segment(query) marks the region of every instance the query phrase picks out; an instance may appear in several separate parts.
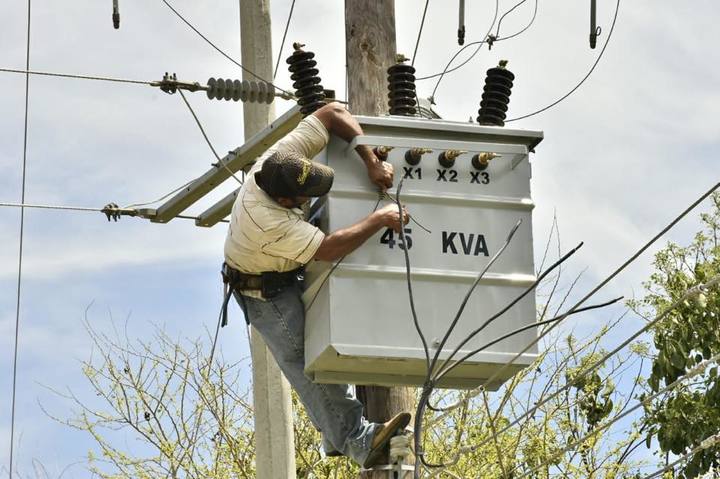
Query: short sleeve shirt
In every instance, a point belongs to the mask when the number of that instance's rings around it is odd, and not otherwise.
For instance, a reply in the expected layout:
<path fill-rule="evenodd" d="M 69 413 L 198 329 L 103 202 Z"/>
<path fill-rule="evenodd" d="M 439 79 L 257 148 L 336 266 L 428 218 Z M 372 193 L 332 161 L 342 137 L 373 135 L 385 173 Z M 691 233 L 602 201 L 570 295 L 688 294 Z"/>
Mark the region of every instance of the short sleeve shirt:
<path fill-rule="evenodd" d="M 295 152 L 312 159 L 327 145 L 329 138 L 328 131 L 319 119 L 311 115 L 301 121 L 295 129 L 271 147 L 265 154 L 261 156 L 249 172 L 233 206 L 224 248 L 225 261 L 232 267 L 242 272 L 251 274 L 271 271 L 282 272 L 294 270 L 307 263 L 312 259 L 324 238 L 324 233 L 316 227 L 305 221 L 303 212 L 300 208 L 289 209 L 281 206 L 265 193 L 255 182 L 254 173 L 260 169 L 264 160 L 274 152 Z"/>

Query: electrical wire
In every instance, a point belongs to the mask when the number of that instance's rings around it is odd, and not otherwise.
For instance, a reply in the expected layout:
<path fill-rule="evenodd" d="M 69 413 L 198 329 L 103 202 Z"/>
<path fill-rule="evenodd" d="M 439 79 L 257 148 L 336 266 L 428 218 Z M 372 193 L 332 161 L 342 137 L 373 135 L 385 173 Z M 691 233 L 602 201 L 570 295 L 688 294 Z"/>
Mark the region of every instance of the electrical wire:
<path fill-rule="evenodd" d="M 569 443 L 562 449 L 549 455 L 546 460 L 517 478 L 520 479 L 530 476 L 535 472 L 548 465 L 555 459 L 566 452 L 573 450 L 589 439 L 596 436 L 601 432 L 607 429 L 613 424 L 626 417 L 633 412 L 641 407 L 649 404 L 660 395 L 671 391 L 680 385 L 685 380 L 690 379 L 704 372 L 710 364 L 715 363 L 720 359 L 720 352 L 708 360 L 694 367 L 671 383 L 653 394 L 646 397 L 636 405 L 626 410 L 609 421 L 597 426 L 591 431 L 580 438 Z"/>
<path fill-rule="evenodd" d="M 35 209 L 42 209 L 66 211 L 98 212 L 103 212 L 107 211 L 106 208 L 82 207 L 59 205 L 48 205 L 34 204 L 16 203 L 0 202 L 0 207 L 12 207 L 28 209 L 28 208 Z M 183 215 L 178 215 L 174 218 L 193 220 L 198 220 L 199 218 L 195 216 Z M 133 208 L 119 208 L 123 210 L 130 210 Z M 220 220 L 220 222 L 228 223 L 228 220 Z"/>
<path fill-rule="evenodd" d="M 210 148 L 217 160 L 220 165 L 224 167 L 231 176 L 241 185 L 243 185 L 243 180 L 239 179 L 232 170 L 228 167 L 226 163 L 218 154 L 208 137 L 204 129 L 195 112 L 182 91 L 183 90 L 178 90 L 184 102 L 188 108 L 201 132 L 206 142 Z"/>
<path fill-rule="evenodd" d="M 403 249 L 406 269 L 406 279 L 408 291 L 408 296 L 414 325 L 417 333 L 421 340 L 426 360 L 426 368 L 430 370 L 430 358 L 428 345 L 419 323 L 415 306 L 412 288 L 409 253 L 404 234 L 404 224 L 403 220 L 404 216 L 403 207 L 400 200 L 400 194 L 403 186 L 404 178 L 402 178 L 398 184 L 395 196 L 395 200 L 398 210 L 400 225 L 399 231 L 401 244 L 404 245 Z"/>
<path fill-rule="evenodd" d="M 505 121 L 506 123 L 516 121 L 530 117 L 543 112 L 555 106 L 565 100 L 581 87 L 594 71 L 604 54 L 611 38 L 613 34 L 618 16 L 620 4 L 620 0 L 617 0 L 616 7 L 611 26 L 605 42 L 596 60 L 586 75 L 582 78 L 580 82 L 567 93 L 557 100 L 546 106 L 538 110 L 528 114 L 518 117 L 506 120 Z"/>
<path fill-rule="evenodd" d="M 497 26 L 495 37 L 499 37 L 500 28 L 503 21 L 505 17 L 511 13 L 516 9 L 525 3 L 528 0 L 521 0 L 521 1 L 508 10 L 502 15 L 498 21 Z"/>
<path fill-rule="evenodd" d="M 123 209 L 129 209 L 138 207 L 151 205 L 162 201 L 166 199 L 181 190 L 187 187 L 197 180 L 193 179 L 178 187 L 174 189 L 168 193 L 155 200 L 141 203 L 136 203 L 123 207 Z"/>
<path fill-rule="evenodd" d="M 676 301 L 665 309 L 651 321 L 627 338 L 615 348 L 605 354 L 599 359 L 579 372 L 575 377 L 575 381 L 581 380 L 593 372 L 597 370 L 612 357 L 618 353 L 639 337 L 649 331 L 665 318 L 670 313 L 690 298 L 699 294 L 705 290 L 720 284 L 720 275 L 712 278 L 704 284 L 687 289 Z M 572 383 L 569 383 L 564 386 L 533 405 L 533 407 L 509 423 L 496 433 L 497 436 L 507 431 L 518 424 L 525 419 L 529 418 L 544 405 L 550 402 L 564 392 L 572 387 Z M 491 439 L 487 439 L 476 445 L 472 446 L 471 452 L 476 450 L 489 443 Z"/>
<path fill-rule="evenodd" d="M 555 269 L 577 252 L 583 245 L 581 242 L 579 245 L 564 255 L 544 272 L 529 286 L 520 294 L 503 308 L 484 322 L 480 327 L 476 329 L 463 339 L 460 343 L 444 361 L 440 367 L 437 375 L 444 375 L 443 371 L 452 359 L 460 350 L 463 346 L 495 320 L 501 316 L 537 287 L 537 285 Z M 462 304 L 458 313 L 461 314 L 469 297 L 469 293 Z M 477 285 L 477 281 L 473 286 L 473 288 Z M 462 363 L 462 360 L 457 361 Z"/>
<path fill-rule="evenodd" d="M 597 286 L 592 290 L 548 328 L 543 331 L 537 338 L 532 341 L 499 369 L 490 376 L 477 391 L 479 391 L 486 385 L 497 379 L 504 370 L 512 364 L 523 354 L 534 345 L 547 335 L 566 317 L 575 311 L 590 298 L 634 261 L 668 231 L 672 228 L 691 211 L 720 187 L 720 183 L 717 183 L 702 195 L 677 216 L 672 221 L 620 266 L 616 269 Z M 470 400 L 474 396 L 469 394 L 457 403 L 456 407 Z M 480 445 L 474 446 L 469 450 L 475 450 L 489 440 L 485 440 Z M 449 411 L 434 421 L 437 422 L 448 415 Z M 509 426 L 502 431 L 504 431 L 511 426 Z M 696 287 L 700 291 L 700 287 Z"/>
<path fill-rule="evenodd" d="M 451 71 L 454 71 L 468 63 L 480 50 L 482 46 L 486 41 L 493 29 L 498 16 L 499 10 L 499 0 L 496 0 L 495 5 L 495 13 L 491 24 L 482 41 L 478 42 L 478 46 L 474 53 L 463 63 Z M 446 66 L 444 70 L 440 75 L 431 95 L 431 98 L 435 99 L 435 95 L 437 90 L 439 86 L 446 74 L 450 72 L 448 69 L 454 60 L 457 56 L 463 49 L 460 49 L 451 59 Z M 471 44 L 465 45 L 470 46 Z"/>
<path fill-rule="evenodd" d="M 192 30 L 214 49 L 219 53 L 244 71 L 257 79 L 270 84 L 274 88 L 288 95 L 292 95 L 292 93 L 279 87 L 271 82 L 258 75 L 244 66 L 226 53 L 211 41 L 181 14 L 166 0 L 161 0 L 172 12 Z"/>
<path fill-rule="evenodd" d="M 625 269 L 638 258 L 688 214 L 720 187 L 720 183 L 717 183 L 705 192 L 678 215 L 658 233 L 641 247 L 628 259 L 605 278 L 573 307 L 570 311 L 582 305 L 588 299 L 596 293 Z M 534 340 L 529 343 L 526 347 L 506 363 L 487 380 L 483 384 L 488 384 L 498 378 L 500 374 L 530 348 L 536 344 L 552 331 L 559 323 L 555 323 L 548 328 Z M 470 399 L 473 396 L 469 395 L 459 402 L 458 406 Z M 480 391 L 482 386 L 475 390 Z M 446 412 L 444 416 L 448 416 Z"/>
<path fill-rule="evenodd" d="M 15 325 L 12 385 L 11 414 L 10 436 L 9 477 L 12 479 L 13 475 L 14 444 L 16 409 L 17 377 L 17 370 L 19 343 L 20 313 L 22 282 L 23 252 L 24 240 L 24 226 L 25 210 L 21 207 L 19 237 L 18 269 L 17 282 L 16 317 Z M 29 107 L 29 74 L 26 74 L 25 81 L 25 102 L 24 125 L 23 156 L 22 162 L 21 185 L 21 204 L 25 204 L 26 190 L 27 164 L 28 127 Z M 30 70 L 30 45 L 31 23 L 31 0 L 28 0 L 27 9 L 27 33 L 26 56 L 26 70 Z"/>
<path fill-rule="evenodd" d="M 429 79 L 436 78 L 444 74 L 451 73 L 466 65 L 479 51 L 480 47 L 467 59 L 459 65 L 450 69 L 447 69 L 442 72 L 422 77 L 417 78 L 416 81 L 428 80 Z M 527 26 L 515 33 L 506 37 L 500 38 L 495 38 L 492 42 L 496 42 L 510 39 L 518 36 L 528 30 L 535 22 L 538 8 L 538 0 L 536 0 L 533 16 Z M 451 59 L 449 63 L 452 63 L 457 56 L 468 48 L 478 44 L 480 46 L 486 42 L 486 40 L 480 40 L 482 41 L 472 42 L 465 45 L 457 51 Z"/>
<path fill-rule="evenodd" d="M 32 71 L 27 68 L 24 70 L 4 68 L 0 68 L 0 72 L 44 76 L 67 78 L 100 81 L 113 82 L 131 84 L 149 85 L 152 86 L 154 82 L 106 77 L 81 75 L 77 74 L 67 74 L 52 72 Z"/>
<path fill-rule="evenodd" d="M 415 61 L 420 41 L 423 30 L 427 12 L 430 0 L 426 0 L 418 33 L 413 53 L 411 61 L 411 66 L 414 66 Z"/>
<path fill-rule="evenodd" d="M 276 63 L 273 75 L 273 80 L 275 80 L 278 71 L 280 60 L 281 60 L 285 42 L 291 20 L 295 4 L 295 0 L 293 0 L 290 9 L 286 23 Z"/>

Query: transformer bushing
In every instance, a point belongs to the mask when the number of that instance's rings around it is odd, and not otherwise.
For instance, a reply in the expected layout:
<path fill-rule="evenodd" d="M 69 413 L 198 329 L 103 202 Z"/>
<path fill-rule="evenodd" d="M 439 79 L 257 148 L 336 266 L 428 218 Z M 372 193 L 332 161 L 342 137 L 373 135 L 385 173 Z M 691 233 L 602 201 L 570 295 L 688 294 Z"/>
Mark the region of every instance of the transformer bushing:
<path fill-rule="evenodd" d="M 507 60 L 501 60 L 498 67 L 488 69 L 483 93 L 477 120 L 480 125 L 487 125 L 504 126 L 510 98 L 514 78 L 514 74 L 506 69 Z"/>
<path fill-rule="evenodd" d="M 412 116 L 416 114 L 416 103 L 415 68 L 398 61 L 398 63 L 388 68 L 389 111 L 391 115 Z"/>
<path fill-rule="evenodd" d="M 321 84 L 321 79 L 318 75 L 319 71 L 316 67 L 317 63 L 314 59 L 315 54 L 313 52 L 301 50 L 304 45 L 294 42 L 293 46 L 295 50 L 291 56 L 285 59 L 289 66 L 289 70 L 292 74 L 293 85 L 299 106 L 300 104 L 302 116 L 307 116 L 315 111 L 325 105 L 325 96 L 323 88 Z"/>

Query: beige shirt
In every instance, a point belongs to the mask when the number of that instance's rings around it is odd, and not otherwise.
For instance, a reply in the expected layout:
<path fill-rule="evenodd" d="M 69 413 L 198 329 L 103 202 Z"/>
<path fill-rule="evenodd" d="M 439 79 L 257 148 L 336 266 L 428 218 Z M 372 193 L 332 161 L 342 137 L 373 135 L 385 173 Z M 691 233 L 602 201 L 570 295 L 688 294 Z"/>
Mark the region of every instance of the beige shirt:
<path fill-rule="evenodd" d="M 294 270 L 307 263 L 312 259 L 324 238 L 324 233 L 316 227 L 306 222 L 302 210 L 298 208 L 292 209 L 284 208 L 267 195 L 255 182 L 254 173 L 260 169 L 264 160 L 275 151 L 292 151 L 312 159 L 327 145 L 329 138 L 328 129 L 314 116 L 310 115 L 301 121 L 295 129 L 271 147 L 265 154 L 261 156 L 249 172 L 233 206 L 224 248 L 225 261 L 233 268 L 246 273 L 258 273 L 271 271 L 282 272 Z M 258 291 L 247 291 L 243 293 L 261 298 Z"/>

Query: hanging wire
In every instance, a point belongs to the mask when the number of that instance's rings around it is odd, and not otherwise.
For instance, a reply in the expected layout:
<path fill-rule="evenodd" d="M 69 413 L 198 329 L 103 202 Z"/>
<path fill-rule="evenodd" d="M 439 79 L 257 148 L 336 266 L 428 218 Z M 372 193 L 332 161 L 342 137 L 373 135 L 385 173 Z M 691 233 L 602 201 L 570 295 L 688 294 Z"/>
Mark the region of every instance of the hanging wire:
<path fill-rule="evenodd" d="M 496 34 L 496 38 L 494 42 L 502 41 L 514 38 L 520 35 L 529 29 L 534 23 L 536 19 L 538 8 L 538 1 L 540 0 L 535 0 L 535 3 L 533 15 L 529 23 L 523 28 L 517 32 L 513 34 L 509 35 L 505 37 L 499 37 L 500 29 L 500 24 L 498 24 L 498 28 Z M 515 6 L 521 5 L 525 0 L 524 0 L 519 4 Z M 501 17 L 500 22 L 503 21 Z"/>
<path fill-rule="evenodd" d="M 201 132 L 206 142 L 210 148 L 217 160 L 218 164 L 222 165 L 235 180 L 241 185 L 243 185 L 243 180 L 239 179 L 232 170 L 228 167 L 226 163 L 218 154 L 209 139 L 204 129 L 195 112 L 182 91 L 183 90 L 178 90 L 184 102 L 188 108 Z"/>
<path fill-rule="evenodd" d="M 605 43 L 596 60 L 590 69 L 580 82 L 567 93 L 557 100 L 550 104 L 538 110 L 528 114 L 511 119 L 505 120 L 506 124 L 508 122 L 516 121 L 530 117 L 543 112 L 557 105 L 566 99 L 579 89 L 592 74 L 599 63 L 605 52 L 611 38 L 613 34 L 618 16 L 620 4 L 620 0 L 617 0 L 617 3 L 610 30 L 607 36 Z"/>
<path fill-rule="evenodd" d="M 450 69 L 447 69 L 442 72 L 422 77 L 415 79 L 418 81 L 436 78 L 444 74 L 451 73 L 461 68 L 469 62 L 479 52 L 479 46 L 478 49 L 467 59 L 460 64 Z M 538 6 L 538 0 L 536 0 L 534 12 L 533 16 L 527 26 L 515 33 L 506 37 L 493 39 L 493 42 L 496 42 L 513 38 L 518 36 L 528 30 L 535 22 Z M 466 49 L 476 45 L 481 45 L 487 42 L 483 39 L 482 41 L 472 42 L 465 45 L 456 52 L 449 62 L 450 63 Z"/>
<path fill-rule="evenodd" d="M 453 70 L 454 71 L 469 62 L 480 50 L 483 44 L 486 43 L 489 36 L 493 29 L 499 13 L 499 0 L 496 0 L 495 5 L 495 13 L 491 24 L 482 41 L 476 42 L 478 46 L 474 53 L 462 64 Z M 448 69 L 457 56 L 463 49 L 461 49 L 450 60 L 443 71 L 440 75 L 431 95 L 434 101 L 436 92 L 445 75 L 450 72 Z M 465 46 L 467 47 L 473 44 L 469 44 Z"/>
<path fill-rule="evenodd" d="M 273 80 L 275 80 L 277 74 L 283 51 L 286 38 L 291 20 L 295 4 L 295 0 L 293 0 L 290 9 L 286 23 L 276 63 L 274 70 L 273 76 Z"/>
<path fill-rule="evenodd" d="M 24 226 L 25 210 L 21 206 L 19 240 L 18 266 L 17 285 L 16 314 L 14 344 L 13 369 L 11 411 L 10 440 L 9 478 L 13 478 L 14 442 L 16 409 L 17 377 L 17 368 L 19 343 L 20 309 L 22 282 L 23 252 L 24 240 Z M 26 190 L 27 164 L 28 127 L 29 107 L 29 74 L 26 73 L 25 82 L 25 103 L 24 126 L 23 155 L 21 181 L 21 204 L 25 204 Z M 30 70 L 30 45 L 31 23 L 31 0 L 28 0 L 27 9 L 27 33 L 26 56 L 26 70 Z"/>
<path fill-rule="evenodd" d="M 257 79 L 272 85 L 276 89 L 288 95 L 292 95 L 292 93 L 277 86 L 271 82 L 263 78 L 247 68 L 226 53 L 211 41 L 192 24 L 181 14 L 166 0 L 161 1 L 181 20 L 192 30 L 214 49 L 219 53 L 244 71 Z"/>

